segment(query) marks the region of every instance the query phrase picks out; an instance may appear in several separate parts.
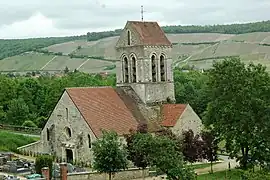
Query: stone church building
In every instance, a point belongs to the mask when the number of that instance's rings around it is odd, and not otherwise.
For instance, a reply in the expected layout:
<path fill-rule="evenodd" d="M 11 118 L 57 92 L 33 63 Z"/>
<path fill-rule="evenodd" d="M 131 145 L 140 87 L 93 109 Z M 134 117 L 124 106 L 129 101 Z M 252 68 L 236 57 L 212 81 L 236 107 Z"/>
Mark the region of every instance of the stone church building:
<path fill-rule="evenodd" d="M 175 104 L 174 84 L 173 79 L 172 59 L 171 55 L 172 45 L 160 27 L 157 22 L 128 21 L 115 47 L 117 56 L 121 62 L 117 67 L 117 87 L 84 87 L 66 88 L 60 98 L 42 131 L 40 141 L 18 148 L 23 151 L 29 151 L 35 153 L 39 152 L 53 154 L 65 161 L 84 161 L 91 162 L 93 157 L 91 152 L 92 142 L 101 137 L 103 130 L 114 130 L 122 139 L 124 134 L 129 133 L 130 129 L 136 129 L 139 123 L 147 123 L 149 131 L 154 132 L 163 127 L 171 128 L 175 134 L 180 134 L 185 130 L 191 129 L 196 133 L 200 132 L 202 125 L 201 120 L 188 104 Z"/>

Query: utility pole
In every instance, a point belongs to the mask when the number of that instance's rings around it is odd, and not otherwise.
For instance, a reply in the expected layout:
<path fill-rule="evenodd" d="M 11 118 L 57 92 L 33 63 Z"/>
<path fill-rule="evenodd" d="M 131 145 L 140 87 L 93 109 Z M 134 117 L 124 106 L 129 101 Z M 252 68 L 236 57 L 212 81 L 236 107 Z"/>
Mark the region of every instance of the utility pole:
<path fill-rule="evenodd" d="M 144 15 L 143 17 L 145 10 L 144 12 L 143 5 L 141 5 L 141 21 L 145 20 L 144 19 Z"/>

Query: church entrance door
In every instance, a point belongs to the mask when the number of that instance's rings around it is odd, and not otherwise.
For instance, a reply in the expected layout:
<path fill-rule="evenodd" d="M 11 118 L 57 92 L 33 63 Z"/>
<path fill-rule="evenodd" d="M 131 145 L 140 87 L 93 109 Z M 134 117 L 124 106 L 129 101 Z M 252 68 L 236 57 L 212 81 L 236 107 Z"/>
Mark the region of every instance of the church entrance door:
<path fill-rule="evenodd" d="M 67 163 L 73 163 L 73 151 L 70 149 L 66 149 L 66 155 Z"/>

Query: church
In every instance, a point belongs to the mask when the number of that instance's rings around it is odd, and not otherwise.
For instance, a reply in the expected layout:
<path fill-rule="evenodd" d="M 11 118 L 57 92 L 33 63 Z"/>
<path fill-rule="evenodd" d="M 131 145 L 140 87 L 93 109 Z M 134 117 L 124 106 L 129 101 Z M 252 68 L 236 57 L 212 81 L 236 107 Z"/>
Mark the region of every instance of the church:
<path fill-rule="evenodd" d="M 115 46 L 116 53 L 120 62 L 117 67 L 117 85 L 115 88 L 111 87 L 82 87 L 66 88 L 61 96 L 42 131 L 40 141 L 18 148 L 19 150 L 34 153 L 47 153 L 52 154 L 66 162 L 81 161 L 91 163 L 93 159 L 91 148 L 94 141 L 102 136 L 102 130 L 113 130 L 123 139 L 123 135 L 128 133 L 132 129 L 136 129 L 139 123 L 143 123 L 147 124 L 149 131 L 154 132 L 160 130 L 161 127 L 169 128 L 176 134 L 181 135 L 184 130 L 192 129 L 194 133 L 199 133 L 202 128 L 202 124 L 201 120 L 189 104 L 175 104 L 174 82 L 171 52 L 172 50 L 172 45 L 157 22 L 132 21 L 128 21 L 125 26 Z"/>

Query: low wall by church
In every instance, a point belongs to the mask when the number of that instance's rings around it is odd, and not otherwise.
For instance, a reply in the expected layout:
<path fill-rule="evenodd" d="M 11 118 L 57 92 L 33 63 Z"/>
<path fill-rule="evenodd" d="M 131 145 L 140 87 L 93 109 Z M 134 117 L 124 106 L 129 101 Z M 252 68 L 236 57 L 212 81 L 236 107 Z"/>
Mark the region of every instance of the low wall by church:
<path fill-rule="evenodd" d="M 20 152 L 22 154 L 26 155 L 33 156 L 41 152 L 42 152 L 41 143 L 40 141 L 36 141 L 36 142 L 22 146 L 17 148 Z"/>
<path fill-rule="evenodd" d="M 103 174 L 96 172 L 81 172 L 79 173 L 68 173 L 67 178 L 67 180 L 103 180 L 108 179 L 108 174 Z M 136 168 L 132 168 L 124 171 L 118 172 L 111 178 L 114 180 L 130 180 L 140 178 L 144 177 L 143 176 L 143 171 L 140 169 Z M 144 170 L 144 174 L 146 178 L 147 177 L 149 176 L 149 168 L 148 168 Z"/>

